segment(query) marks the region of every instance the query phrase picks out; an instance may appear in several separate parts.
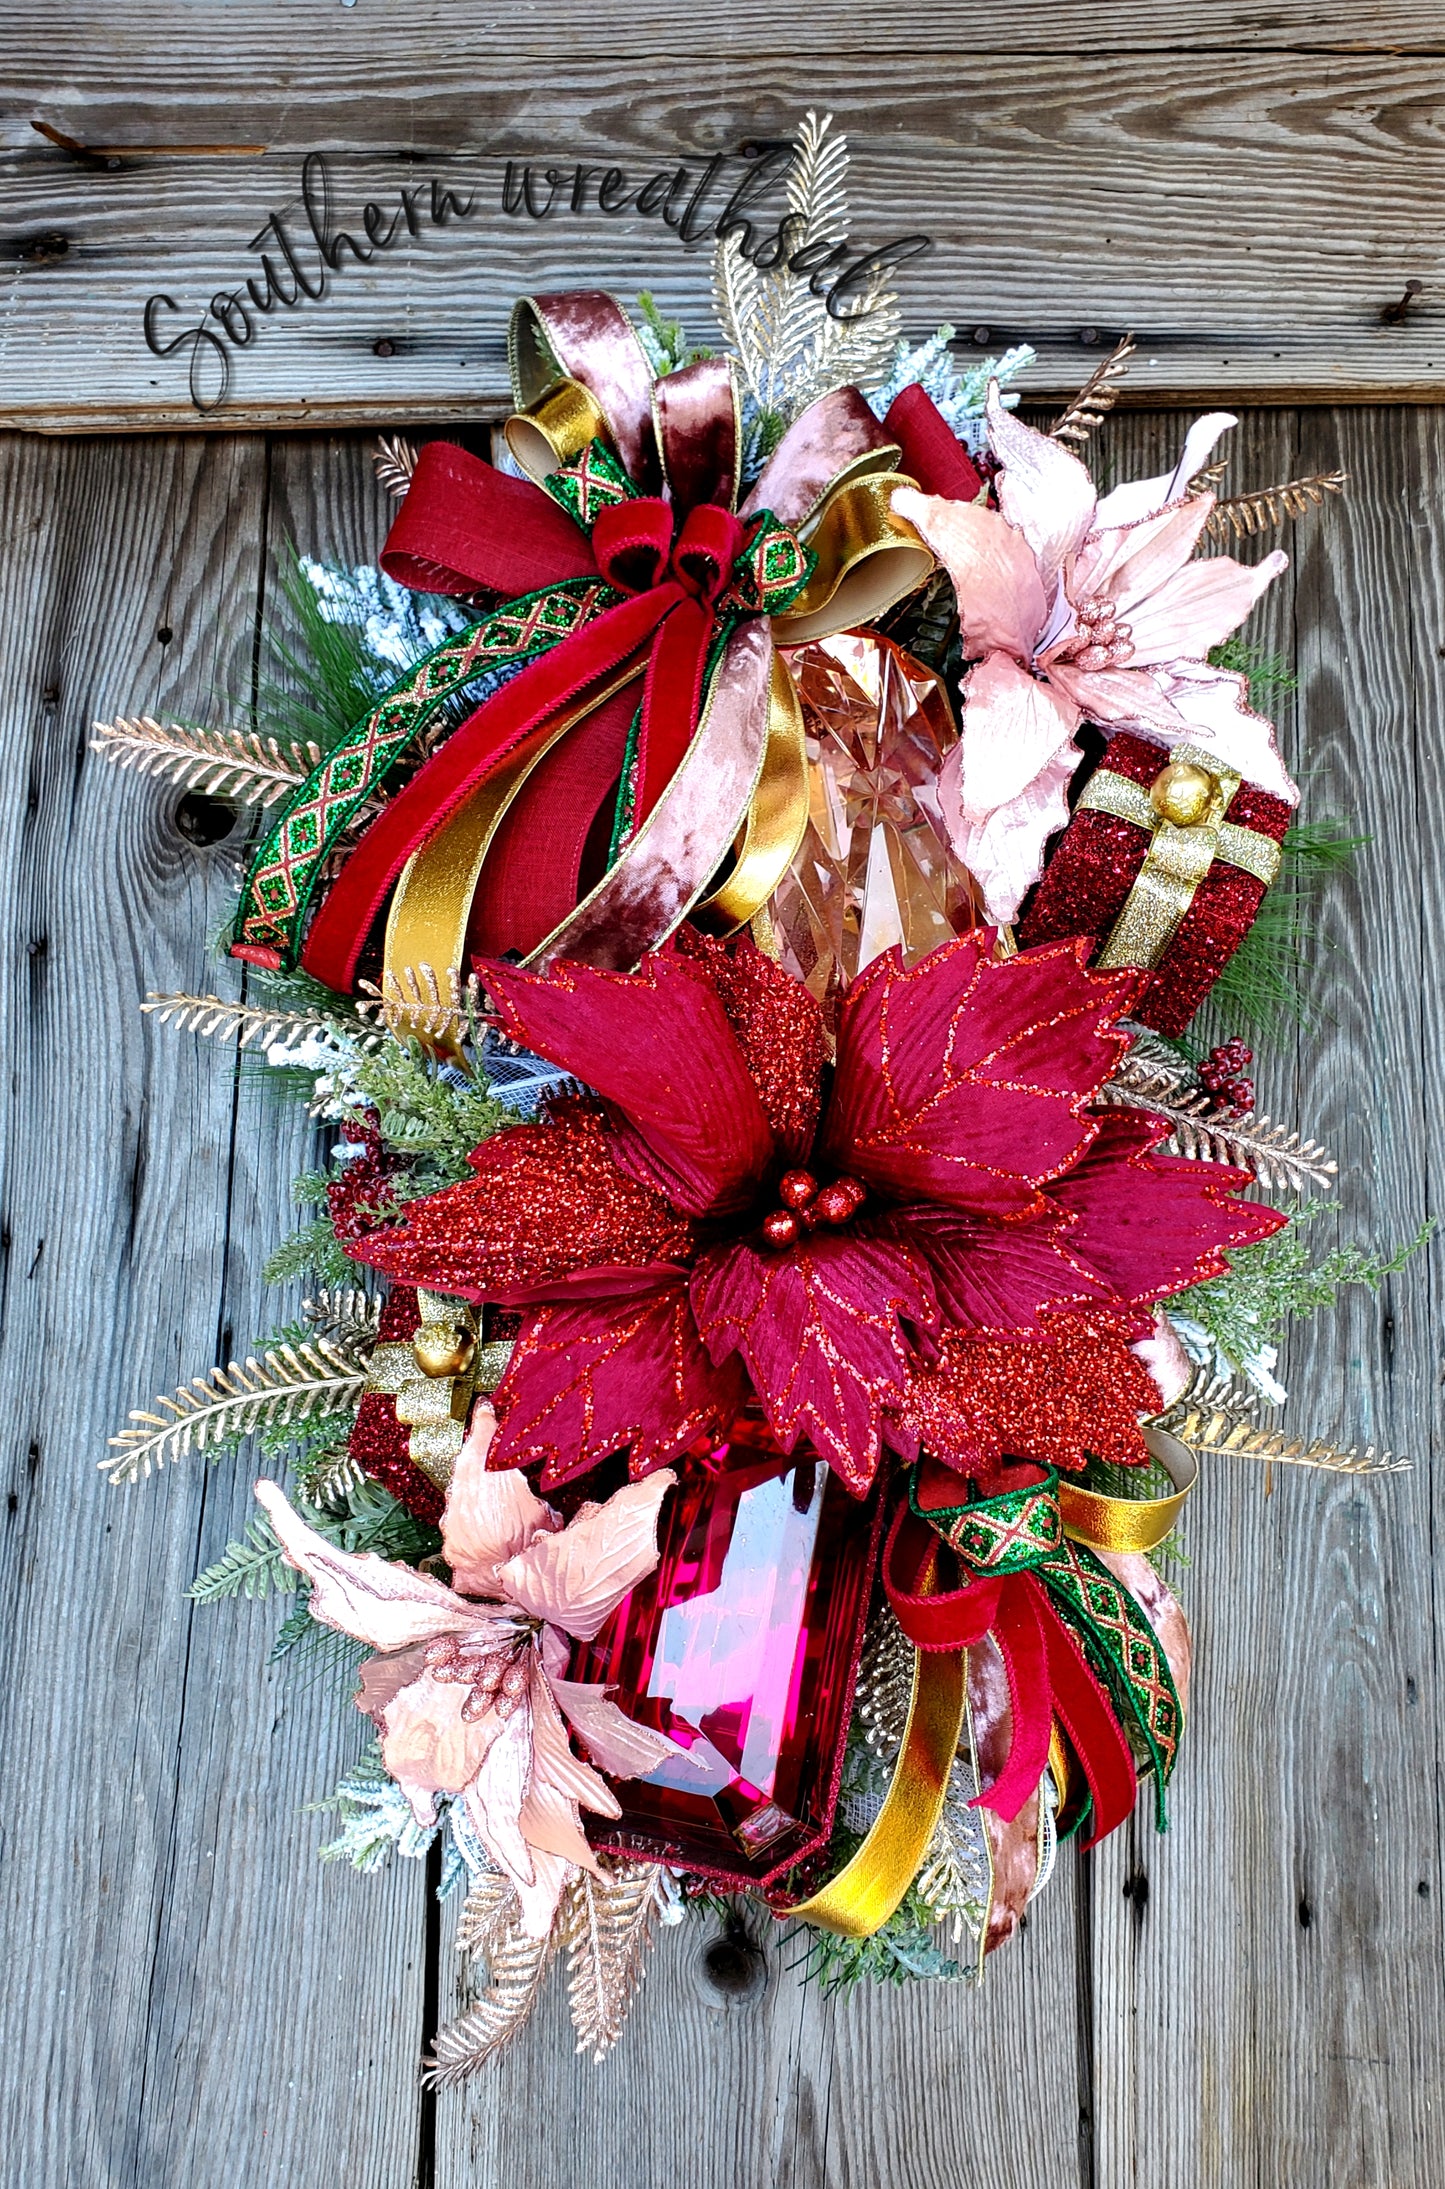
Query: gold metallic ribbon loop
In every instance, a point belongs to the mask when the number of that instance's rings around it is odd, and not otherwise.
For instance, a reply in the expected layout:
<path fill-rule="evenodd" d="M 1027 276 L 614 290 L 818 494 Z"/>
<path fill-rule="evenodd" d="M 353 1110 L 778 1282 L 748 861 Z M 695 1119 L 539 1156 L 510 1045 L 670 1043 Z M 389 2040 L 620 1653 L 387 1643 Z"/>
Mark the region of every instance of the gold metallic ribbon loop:
<path fill-rule="evenodd" d="M 826 498 L 804 536 L 818 563 L 803 591 L 773 626 L 779 645 L 797 645 L 871 623 L 926 581 L 934 566 L 934 556 L 911 525 L 891 510 L 893 489 L 912 483 L 896 472 L 849 478 Z"/>
<path fill-rule="evenodd" d="M 1104 767 L 1095 772 L 1078 801 L 1079 809 L 1104 813 L 1149 831 L 1150 841 L 1141 869 L 1095 963 L 1102 969 L 1157 966 L 1172 943 L 1202 881 L 1216 859 L 1248 872 L 1267 887 L 1278 877 L 1281 847 L 1265 834 L 1225 821 L 1226 811 L 1242 780 L 1237 772 L 1220 766 L 1217 756 L 1199 748 L 1179 746 L 1149 788 Z"/>
<path fill-rule="evenodd" d="M 729 933 L 748 923 L 769 901 L 803 840 L 808 820 L 809 796 L 804 718 L 797 688 L 783 658 L 774 650 L 771 661 L 767 737 L 760 777 L 754 790 L 736 862 L 720 887 L 696 908 L 694 918 L 712 933 Z"/>
<path fill-rule="evenodd" d="M 922 1861 L 941 1814 L 950 1770 L 963 1727 L 967 1652 L 916 1652 L 910 1705 L 898 1762 L 881 1810 L 860 1848 L 831 1881 L 788 1911 L 795 1918 L 855 1939 L 873 1935 L 896 1910 Z"/>
<path fill-rule="evenodd" d="M 611 439 L 605 414 L 594 396 L 579 381 L 562 379 L 553 382 L 540 396 L 507 419 L 504 434 L 510 453 L 525 473 L 538 485 L 562 466 L 575 462 L 595 438 Z"/>
<path fill-rule="evenodd" d="M 1150 1425 L 1143 1432 L 1147 1448 L 1175 1485 L 1172 1495 L 1145 1499 L 1124 1499 L 1104 1496 L 1060 1479 L 1058 1497 L 1066 1535 L 1093 1549 L 1117 1553 L 1150 1552 L 1168 1536 L 1197 1480 L 1198 1466 L 1194 1455 L 1177 1437 Z"/>

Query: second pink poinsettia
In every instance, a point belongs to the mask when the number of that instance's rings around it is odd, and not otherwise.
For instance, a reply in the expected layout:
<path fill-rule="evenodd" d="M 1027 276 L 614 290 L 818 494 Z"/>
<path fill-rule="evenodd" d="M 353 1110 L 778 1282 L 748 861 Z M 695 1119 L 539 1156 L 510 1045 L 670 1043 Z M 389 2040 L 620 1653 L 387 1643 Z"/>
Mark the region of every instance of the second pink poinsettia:
<path fill-rule="evenodd" d="M 543 1467 L 543 1486 L 581 1474 L 625 1448 L 638 1476 L 729 1427 L 751 1391 L 786 1451 L 805 1438 L 861 1495 L 943 1330 L 988 1337 L 1029 1335 L 1069 1307 L 1120 1309 L 1147 1331 L 1154 1300 L 1224 1269 L 1223 1251 L 1276 1229 L 1277 1213 L 1235 1198 L 1244 1174 L 1154 1154 L 1165 1127 L 1146 1115 L 1089 1109 L 1129 1041 L 1116 1023 L 1134 996 L 1137 975 L 1086 971 L 1082 945 L 1058 944 L 1000 959 L 988 930 L 959 939 L 905 971 L 895 951 L 875 961 L 847 992 L 830 1067 L 817 1007 L 803 986 L 744 939 L 729 946 L 694 938 L 649 957 L 635 976 L 567 964 L 544 976 L 495 965 L 485 975 L 508 1033 L 594 1090 L 483 1144 L 471 1158 L 475 1177 L 416 1202 L 352 1251 L 398 1280 L 523 1310 L 522 1327 L 496 1401 L 502 1425 L 491 1464 Z"/>
<path fill-rule="evenodd" d="M 441 1527 L 452 1586 L 408 1566 L 340 1549 L 303 1522 L 274 1483 L 257 1482 L 256 1491 L 289 1563 L 310 1578 L 312 1617 L 367 1644 L 375 1653 L 363 1666 L 357 1704 L 377 1721 L 384 1761 L 423 1826 L 433 1823 L 438 1794 L 460 1800 L 486 1850 L 517 1890 L 524 1928 L 545 1937 L 564 1887 L 577 1868 L 597 1866 L 581 1825 L 581 1808 L 615 1819 L 621 1810 L 607 1782 L 572 1750 L 569 1725 L 604 1772 L 621 1780 L 654 1770 L 677 1749 L 668 1737 L 625 1716 L 602 1687 L 565 1678 L 572 1640 L 592 1640 L 633 1585 L 657 1565 L 656 1516 L 674 1477 L 667 1471 L 580 1509 L 566 1527 L 518 1473 L 491 1473 L 485 1463 L 495 1427 L 491 1406 L 481 1400 L 456 1465 Z"/>
<path fill-rule="evenodd" d="M 1270 724 L 1248 707 L 1246 679 L 1209 663 L 1209 653 L 1233 632 L 1288 560 L 1277 550 L 1250 568 L 1225 555 L 1193 559 L 1215 502 L 1212 493 L 1188 493 L 1189 480 L 1230 418 L 1219 413 L 1197 423 L 1173 475 L 1119 488 L 1101 501 L 1085 467 L 1066 447 L 1009 415 L 992 390 L 988 410 L 991 447 L 998 461 L 997 509 L 897 489 L 892 505 L 915 525 L 950 573 L 957 597 L 964 657 L 974 663 L 965 680 L 960 741 L 940 777 L 940 798 L 959 856 L 983 889 L 990 918 L 1010 922 L 1041 871 L 1047 839 L 1068 820 L 1067 789 L 1081 757 L 1074 736 L 1082 721 L 1206 749 L 1248 781 L 1293 803 L 1298 795 L 1280 760 Z"/>

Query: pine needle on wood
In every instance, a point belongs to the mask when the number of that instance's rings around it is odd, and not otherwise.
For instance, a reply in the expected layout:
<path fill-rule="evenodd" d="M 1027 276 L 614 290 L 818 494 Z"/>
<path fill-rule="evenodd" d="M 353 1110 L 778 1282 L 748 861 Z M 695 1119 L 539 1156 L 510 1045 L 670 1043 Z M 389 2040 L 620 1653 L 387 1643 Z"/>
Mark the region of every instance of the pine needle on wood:
<path fill-rule="evenodd" d="M 96 722 L 91 747 L 116 764 L 191 791 L 265 810 L 297 788 L 321 758 L 321 748 L 312 741 L 288 741 L 236 729 L 210 729 L 178 724 L 163 724 L 149 715 Z"/>

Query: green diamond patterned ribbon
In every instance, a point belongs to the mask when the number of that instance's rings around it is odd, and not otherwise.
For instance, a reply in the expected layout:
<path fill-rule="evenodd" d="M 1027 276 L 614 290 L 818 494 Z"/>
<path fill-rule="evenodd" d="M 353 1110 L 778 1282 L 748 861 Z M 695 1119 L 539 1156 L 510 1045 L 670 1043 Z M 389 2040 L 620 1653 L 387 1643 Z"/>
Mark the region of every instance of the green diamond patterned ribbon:
<path fill-rule="evenodd" d="M 917 1469 L 909 1480 L 911 1509 L 949 1543 L 964 1564 L 982 1580 L 1031 1572 L 1047 1590 L 1054 1607 L 1078 1642 L 1093 1674 L 1108 1694 L 1131 1742 L 1153 1769 L 1159 1826 L 1164 1827 L 1164 1790 L 1176 1761 L 1184 1714 L 1163 1647 L 1137 1601 L 1087 1544 L 1067 1538 L 1059 1501 L 1057 1472 L 1049 1469 L 1044 1480 L 953 1506 L 926 1508 L 917 1501 Z"/>

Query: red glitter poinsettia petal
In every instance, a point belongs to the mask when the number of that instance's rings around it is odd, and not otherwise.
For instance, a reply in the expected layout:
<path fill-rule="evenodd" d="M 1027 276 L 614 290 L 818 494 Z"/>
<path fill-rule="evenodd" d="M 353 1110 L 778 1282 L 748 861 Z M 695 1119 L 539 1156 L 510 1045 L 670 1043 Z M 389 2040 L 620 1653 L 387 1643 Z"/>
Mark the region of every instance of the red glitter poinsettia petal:
<path fill-rule="evenodd" d="M 1090 1455 L 1117 1464 L 1142 1464 L 1148 1457 L 1139 1418 L 1157 1410 L 1158 1398 L 1153 1379 L 1128 1350 L 1138 1318 L 1101 1315 L 1057 1319 L 1044 1335 L 1025 1341 L 989 1341 L 945 1333 L 936 1364 L 913 1366 L 903 1401 L 888 1426 L 888 1437 L 911 1462 L 921 1447 L 949 1466 L 966 1473 L 992 1473 L 1006 1459 L 1027 1459 L 1063 1469 L 1079 1469 Z"/>
<path fill-rule="evenodd" d="M 1067 1240 L 1069 1252 L 1103 1279 L 1119 1297 L 1137 1303 L 1150 1302 L 1227 1271 L 1226 1249 L 1262 1241 L 1287 1221 L 1285 1212 L 1234 1197 L 1253 1180 L 1246 1172 L 1210 1163 L 1150 1154 L 1168 1128 L 1147 1113 L 1115 1111 L 1102 1117 L 1094 1144 L 1067 1177 L 1050 1187 L 1048 1199 L 1071 1219 Z"/>
<path fill-rule="evenodd" d="M 725 944 L 686 928 L 678 937 L 678 948 L 700 960 L 715 988 L 760 1098 L 781 1155 L 787 1161 L 802 1162 L 812 1151 L 819 1116 L 826 1049 L 821 1012 L 815 999 L 802 984 L 761 951 L 746 933 Z"/>
<path fill-rule="evenodd" d="M 409 1283 L 472 1299 L 516 1300 L 550 1282 L 596 1265 L 648 1268 L 656 1262 L 689 1259 L 693 1232 L 656 1191 L 621 1172 L 612 1157 L 612 1136 L 598 1111 L 576 1101 L 561 1106 L 546 1123 L 509 1128 L 483 1143 L 470 1158 L 477 1177 L 408 1203 L 398 1223 L 374 1230 L 347 1248 L 354 1257 Z"/>
<path fill-rule="evenodd" d="M 882 1408 L 903 1390 L 910 1350 L 899 1317 L 928 1330 L 936 1325 L 937 1313 L 924 1261 L 899 1240 L 862 1230 L 839 1236 L 810 1235 L 786 1253 L 770 1254 L 743 1242 L 704 1254 L 692 1274 L 691 1299 L 698 1326 L 715 1360 L 740 1352 L 774 1434 L 787 1452 L 805 1435 L 856 1496 L 868 1490 L 877 1467 Z"/>
<path fill-rule="evenodd" d="M 944 1209 L 912 1207 L 895 1211 L 891 1224 L 927 1261 L 944 1323 L 981 1336 L 1015 1336 L 1039 1331 L 1049 1310 L 1109 1303 L 1116 1299 L 1112 1286 L 1074 1254 L 1068 1221 L 1046 1210 L 1040 1217 L 1006 1225 Z"/>
<path fill-rule="evenodd" d="M 701 964 L 673 949 L 646 956 L 637 975 L 616 974 L 565 962 L 543 977 L 492 960 L 480 969 L 508 1033 L 600 1093 L 619 1116 L 613 1153 L 629 1174 L 662 1192 L 677 1210 L 689 1215 L 718 1214 L 746 1206 L 775 1151 L 766 1115 L 717 993 Z"/>
<path fill-rule="evenodd" d="M 634 1480 L 672 1459 L 699 1435 L 723 1432 L 742 1403 L 746 1388 L 738 1363 L 714 1364 L 698 1337 L 683 1280 L 638 1299 L 543 1305 L 527 1318 L 494 1401 L 502 1424 L 488 1459 L 491 1468 L 528 1467 L 542 1463 L 541 1487 L 548 1490 L 586 1471 L 628 1446 Z"/>
<path fill-rule="evenodd" d="M 1137 973 L 1090 974 L 1081 963 L 1086 945 L 1069 943 L 999 961 L 992 957 L 993 932 L 985 930 L 944 945 L 906 972 L 896 950 L 874 961 L 850 988 L 840 1019 L 837 1076 L 823 1135 L 826 1158 L 893 1199 L 926 1201 L 1000 1217 L 1015 1217 L 1041 1205 L 1037 1188 L 1079 1159 L 1098 1127 L 1085 1108 L 1129 1043 L 1113 1024 L 1138 989 Z"/>

